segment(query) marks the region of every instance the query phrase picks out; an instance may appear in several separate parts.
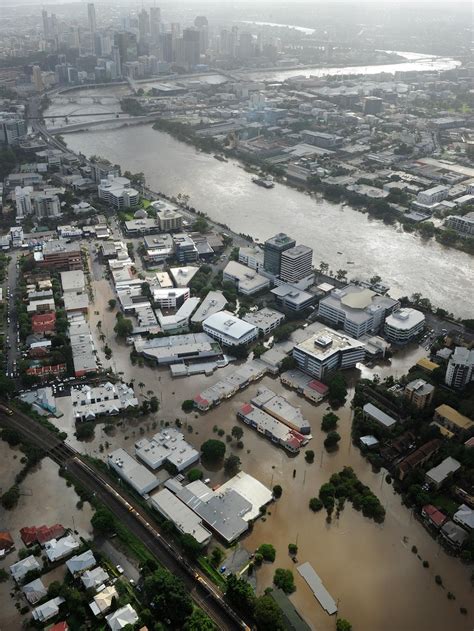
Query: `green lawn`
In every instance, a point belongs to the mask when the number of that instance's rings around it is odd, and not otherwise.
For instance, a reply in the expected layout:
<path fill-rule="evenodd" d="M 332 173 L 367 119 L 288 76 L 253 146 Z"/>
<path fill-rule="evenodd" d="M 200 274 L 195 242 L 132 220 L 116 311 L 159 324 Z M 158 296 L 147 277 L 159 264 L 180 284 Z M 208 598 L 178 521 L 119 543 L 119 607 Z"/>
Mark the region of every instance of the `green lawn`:
<path fill-rule="evenodd" d="M 434 497 L 432 502 L 437 508 L 451 517 L 452 517 L 457 510 L 460 502 L 456 502 L 446 495 L 441 494 Z"/>

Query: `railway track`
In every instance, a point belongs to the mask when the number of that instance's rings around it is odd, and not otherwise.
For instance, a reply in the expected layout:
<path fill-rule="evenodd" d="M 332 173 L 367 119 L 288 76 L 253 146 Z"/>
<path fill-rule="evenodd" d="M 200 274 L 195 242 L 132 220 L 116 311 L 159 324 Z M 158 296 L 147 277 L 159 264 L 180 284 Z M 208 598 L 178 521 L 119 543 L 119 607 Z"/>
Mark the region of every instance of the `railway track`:
<path fill-rule="evenodd" d="M 125 496 L 122 489 L 103 477 L 98 471 L 83 460 L 80 453 L 60 440 L 51 432 L 26 415 L 14 410 L 12 415 L 7 416 L 0 409 L 0 425 L 17 430 L 30 442 L 43 449 L 48 457 L 68 471 L 70 475 L 88 490 L 110 510 L 120 522 L 139 538 L 142 542 L 164 567 L 183 580 L 194 602 L 206 612 L 220 630 L 250 630 L 249 626 L 234 612 L 224 599 L 222 595 L 208 580 L 199 569 L 189 563 L 160 533 L 148 514 L 129 497 Z"/>

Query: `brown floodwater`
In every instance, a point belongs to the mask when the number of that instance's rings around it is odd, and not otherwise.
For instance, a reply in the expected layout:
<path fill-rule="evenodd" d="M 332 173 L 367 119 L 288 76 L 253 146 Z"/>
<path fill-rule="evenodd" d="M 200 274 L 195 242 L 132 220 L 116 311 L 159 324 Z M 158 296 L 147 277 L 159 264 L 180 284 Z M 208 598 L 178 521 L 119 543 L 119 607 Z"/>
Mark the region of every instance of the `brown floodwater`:
<path fill-rule="evenodd" d="M 258 570 L 257 583 L 259 593 L 270 585 L 275 567 L 287 567 L 294 571 L 297 590 L 291 598 L 308 623 L 319 631 L 333 630 L 336 622 L 324 612 L 306 584 L 300 577 L 287 552 L 288 542 L 298 543 L 298 562 L 310 561 L 339 606 L 340 615 L 352 621 L 355 629 L 366 631 L 417 631 L 472 630 L 474 622 L 473 589 L 469 581 L 470 569 L 446 554 L 402 504 L 400 498 L 384 480 L 383 472 L 376 474 L 350 441 L 351 412 L 349 402 L 337 412 L 340 418 L 338 430 L 342 437 L 339 450 L 327 455 L 322 446 L 324 436 L 319 428 L 327 404 L 315 406 L 281 385 L 278 379 L 267 377 L 205 414 L 183 414 L 181 402 L 234 370 L 232 365 L 217 371 L 212 377 L 198 376 L 173 380 L 167 369 L 132 366 L 129 360 L 130 347 L 116 342 L 112 334 L 116 314 L 108 309 L 107 302 L 113 295 L 110 283 L 102 280 L 94 282 L 95 304 L 91 311 L 91 329 L 97 333 L 96 323 L 99 318 L 113 352 L 110 364 L 128 380 L 134 378 L 138 395 L 145 398 L 150 390 L 160 398 L 160 412 L 145 419 L 123 420 L 110 437 L 103 432 L 104 423 L 97 425 L 94 440 L 82 444 L 72 436 L 73 426 L 68 398 L 58 399 L 58 405 L 66 414 L 54 423 L 68 431 L 70 444 L 92 455 L 105 458 L 98 446 L 108 441 L 110 450 L 121 445 L 133 454 L 133 442 L 143 435 L 152 436 L 163 419 L 172 423 L 178 418 L 185 424 L 183 430 L 189 441 L 197 447 L 214 434 L 213 427 L 217 426 L 229 434 L 233 425 L 238 424 L 236 413 L 240 405 L 251 398 L 261 384 L 283 393 L 291 403 L 299 406 L 312 424 L 313 438 L 309 446 L 317 455 L 312 465 L 305 463 L 304 453 L 292 458 L 249 428 L 244 427 L 244 448 L 238 451 L 233 442 L 226 450 L 239 455 L 243 469 L 270 487 L 278 483 L 283 487 L 283 497 L 272 505 L 266 518 L 257 522 L 252 532 L 241 543 L 251 551 L 264 542 L 271 542 L 277 549 L 277 561 Z M 377 525 L 347 504 L 339 518 L 327 524 L 325 513 L 313 514 L 308 507 L 309 499 L 318 494 L 320 486 L 345 465 L 352 466 L 361 480 L 369 486 L 384 504 L 387 514 L 384 524 Z M 369 369 L 362 366 L 363 376 L 393 374 L 400 376 L 426 352 L 415 345 L 403 351 L 386 364 Z M 213 485 L 222 482 L 225 474 L 221 471 L 208 473 Z M 438 587 L 433 579 L 436 574 L 442 575 L 444 587 Z M 456 600 L 451 602 L 446 597 L 448 590 L 455 594 Z M 458 611 L 462 605 L 469 609 L 465 617 Z M 421 559 L 411 552 L 412 545 L 416 545 Z M 422 560 L 427 560 L 431 567 L 423 569 Z M 146 384 L 141 393 L 137 386 L 139 382 Z"/>

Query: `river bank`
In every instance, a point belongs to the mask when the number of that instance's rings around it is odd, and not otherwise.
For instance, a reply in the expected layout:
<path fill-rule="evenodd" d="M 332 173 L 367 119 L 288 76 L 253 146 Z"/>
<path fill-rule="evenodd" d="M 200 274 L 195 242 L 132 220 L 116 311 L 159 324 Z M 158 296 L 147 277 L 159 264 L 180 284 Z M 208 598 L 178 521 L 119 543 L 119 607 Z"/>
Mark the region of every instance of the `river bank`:
<path fill-rule="evenodd" d="M 426 240 L 433 238 L 445 247 L 459 250 L 471 255 L 474 255 L 474 239 L 464 239 L 453 231 L 435 227 L 429 222 L 415 223 L 406 219 L 401 211 L 391 208 L 385 200 L 369 200 L 356 193 L 347 191 L 344 187 L 331 185 L 326 187 L 323 182 L 309 179 L 305 181 L 291 177 L 289 174 L 283 175 L 281 167 L 273 167 L 263 160 L 253 159 L 248 155 L 236 150 L 230 150 L 212 138 L 207 137 L 203 138 L 197 135 L 191 126 L 158 118 L 153 125 L 153 129 L 168 133 L 179 141 L 187 143 L 202 151 L 209 153 L 219 152 L 227 158 L 232 158 L 242 163 L 245 167 L 258 170 L 268 175 L 272 175 L 277 182 L 311 194 L 320 193 L 326 200 L 338 202 L 344 201 L 348 203 L 353 210 L 364 213 L 368 213 L 372 218 L 382 221 L 386 224 L 398 227 L 402 226 L 404 231 L 417 233 Z"/>
<path fill-rule="evenodd" d="M 349 278 L 369 278 L 376 273 L 391 287 L 391 293 L 395 298 L 419 292 L 434 304 L 442 306 L 448 304 L 457 317 L 468 318 L 473 312 L 465 287 L 474 286 L 474 270 L 471 257 L 459 251 L 446 249 L 434 241 L 424 242 L 414 235 L 386 225 L 346 206 L 320 199 L 279 184 L 269 191 L 251 183 L 251 177 L 237 161 L 222 162 L 162 132 L 151 132 L 147 125 L 130 128 L 81 132 L 67 137 L 68 148 L 77 154 L 102 156 L 132 172 L 144 172 L 149 189 L 176 197 L 178 192 L 189 195 L 189 204 L 220 224 L 226 224 L 234 233 L 251 235 L 262 242 L 277 231 L 290 232 L 296 240 L 313 248 L 315 266 L 322 260 L 328 262 L 331 269 L 350 268 Z M 348 260 L 355 262 L 346 268 Z"/>

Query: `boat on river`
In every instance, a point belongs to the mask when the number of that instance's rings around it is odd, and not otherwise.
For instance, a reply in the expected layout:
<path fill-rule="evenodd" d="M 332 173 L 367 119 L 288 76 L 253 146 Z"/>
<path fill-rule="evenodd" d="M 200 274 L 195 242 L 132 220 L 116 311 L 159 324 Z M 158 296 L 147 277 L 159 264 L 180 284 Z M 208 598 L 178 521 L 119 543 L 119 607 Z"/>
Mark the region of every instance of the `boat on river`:
<path fill-rule="evenodd" d="M 220 154 L 214 154 L 213 158 L 214 157 L 217 161 L 218 160 L 222 162 L 228 162 L 228 160 L 224 155 Z"/>
<path fill-rule="evenodd" d="M 252 182 L 258 185 L 268 189 L 272 188 L 276 185 L 275 184 L 271 175 L 264 177 L 256 177 L 252 178 Z"/>

